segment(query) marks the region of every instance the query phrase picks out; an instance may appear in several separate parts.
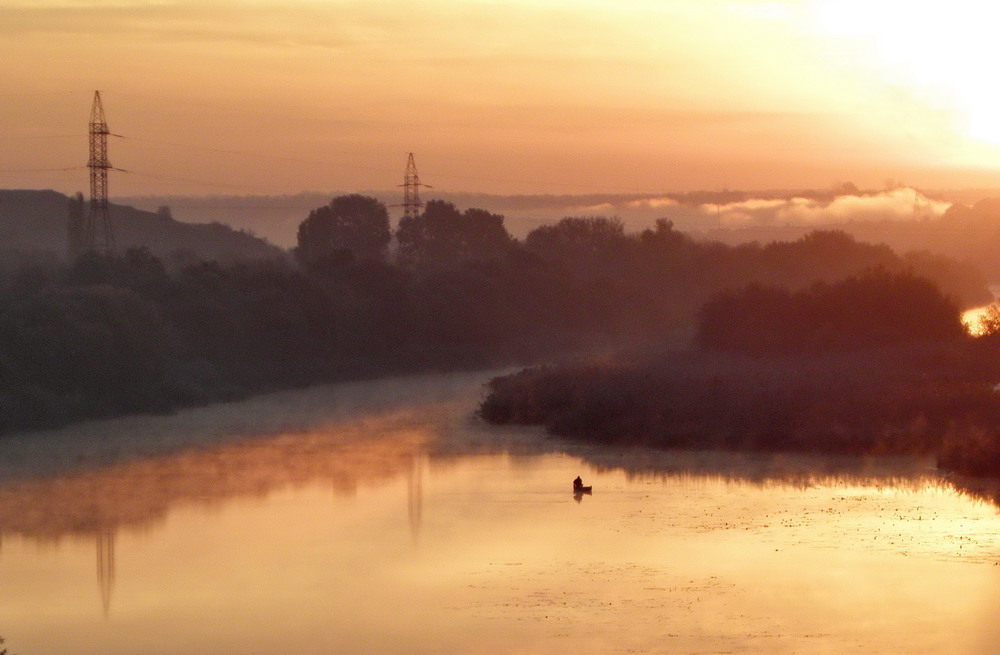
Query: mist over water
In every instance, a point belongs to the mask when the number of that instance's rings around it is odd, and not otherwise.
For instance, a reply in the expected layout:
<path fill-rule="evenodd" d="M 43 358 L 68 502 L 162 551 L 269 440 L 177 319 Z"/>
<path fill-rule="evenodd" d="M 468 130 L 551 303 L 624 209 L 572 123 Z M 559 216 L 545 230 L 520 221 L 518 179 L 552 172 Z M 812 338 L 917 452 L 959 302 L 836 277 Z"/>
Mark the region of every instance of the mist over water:
<path fill-rule="evenodd" d="M 1000 526 L 995 505 L 958 490 L 925 460 L 839 458 L 607 449 L 550 439 L 536 429 L 487 427 L 472 415 L 490 373 L 421 376 L 318 387 L 154 417 L 119 419 L 0 441 L 0 632 L 17 653 L 171 653 L 175 652 L 426 653 L 655 652 L 909 652 L 990 653 L 999 549 L 993 538 Z M 593 495 L 573 498 L 569 483 L 578 474 L 595 489 Z"/>

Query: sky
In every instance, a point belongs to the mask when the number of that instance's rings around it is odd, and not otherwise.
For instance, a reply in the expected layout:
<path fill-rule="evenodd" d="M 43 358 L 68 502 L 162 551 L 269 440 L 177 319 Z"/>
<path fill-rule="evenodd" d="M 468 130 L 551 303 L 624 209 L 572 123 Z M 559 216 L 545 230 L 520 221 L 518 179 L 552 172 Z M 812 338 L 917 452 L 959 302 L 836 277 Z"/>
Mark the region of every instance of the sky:
<path fill-rule="evenodd" d="M 279 194 L 305 191 L 389 189 L 401 183 L 407 155 L 413 151 L 422 181 L 440 190 L 496 193 L 652 193 L 702 189 L 827 188 L 850 180 L 863 188 L 882 188 L 888 178 L 919 188 L 1000 187 L 1000 87 L 994 79 L 1000 44 L 992 32 L 1000 11 L 980 2 L 917 3 L 882 0 L 419 0 L 163 0 L 0 0 L 0 115 L 6 136 L 0 152 L 0 188 L 42 188 L 87 192 L 87 126 L 94 90 L 100 89 L 110 130 L 111 195 L 172 194 Z"/>

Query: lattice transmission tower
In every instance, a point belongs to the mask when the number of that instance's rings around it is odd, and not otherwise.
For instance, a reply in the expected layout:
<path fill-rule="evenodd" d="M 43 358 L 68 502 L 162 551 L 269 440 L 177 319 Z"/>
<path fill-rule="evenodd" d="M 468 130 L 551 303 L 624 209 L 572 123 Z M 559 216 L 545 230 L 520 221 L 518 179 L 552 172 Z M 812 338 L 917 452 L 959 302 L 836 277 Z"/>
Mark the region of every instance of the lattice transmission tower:
<path fill-rule="evenodd" d="M 95 91 L 89 126 L 89 158 L 87 166 L 90 170 L 90 200 L 89 209 L 83 228 L 82 245 L 83 251 L 93 251 L 108 253 L 114 250 L 115 242 L 109 215 L 108 192 L 108 172 L 112 167 L 108 158 L 108 138 L 109 132 L 99 91 Z"/>
<path fill-rule="evenodd" d="M 404 176 L 404 199 L 402 205 L 404 209 L 404 218 L 414 218 L 419 214 L 423 204 L 419 197 L 419 188 L 422 186 L 428 188 L 433 188 L 428 185 L 421 183 L 415 165 L 413 153 L 409 153 L 408 160 Z"/>

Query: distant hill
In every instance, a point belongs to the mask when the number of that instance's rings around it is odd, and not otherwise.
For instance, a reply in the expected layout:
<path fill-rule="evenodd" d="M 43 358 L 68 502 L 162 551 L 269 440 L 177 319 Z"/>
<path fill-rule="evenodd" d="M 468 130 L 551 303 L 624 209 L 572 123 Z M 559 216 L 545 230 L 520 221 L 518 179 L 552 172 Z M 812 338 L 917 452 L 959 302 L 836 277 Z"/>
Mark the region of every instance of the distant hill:
<path fill-rule="evenodd" d="M 174 219 L 168 214 L 140 210 L 129 206 L 111 204 L 110 213 L 117 248 L 147 247 L 153 254 L 166 260 L 204 259 L 225 262 L 286 256 L 284 251 L 263 239 L 220 223 L 185 223 Z M 0 252 L 64 257 L 67 249 L 67 220 L 69 197 L 58 192 L 46 190 L 0 190 Z"/>

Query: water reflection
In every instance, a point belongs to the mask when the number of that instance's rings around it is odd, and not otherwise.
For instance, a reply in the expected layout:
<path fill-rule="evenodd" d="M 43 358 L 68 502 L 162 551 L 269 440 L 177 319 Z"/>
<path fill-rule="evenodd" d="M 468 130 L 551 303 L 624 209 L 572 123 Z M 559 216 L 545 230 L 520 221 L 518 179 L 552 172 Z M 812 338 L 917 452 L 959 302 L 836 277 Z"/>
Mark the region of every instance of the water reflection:
<path fill-rule="evenodd" d="M 134 460 L 97 469 L 49 477 L 11 480 L 0 485 L 0 536 L 20 535 L 38 540 L 58 542 L 67 537 L 91 535 L 96 543 L 98 584 L 105 615 L 109 611 L 115 578 L 115 536 L 122 527 L 147 527 L 163 521 L 170 511 L 183 506 L 217 507 L 230 498 L 264 498 L 277 491 L 324 481 L 335 495 L 351 496 L 362 486 L 387 481 L 401 475 L 409 475 L 409 517 L 414 541 L 419 534 L 422 509 L 421 484 L 422 452 L 430 434 L 397 417 L 389 417 L 368 423 L 362 430 L 342 428 L 334 433 L 289 434 L 215 448 L 188 450 L 152 459 Z"/>
<path fill-rule="evenodd" d="M 452 417 L 466 418 L 453 407 L 476 396 L 480 374 L 472 385 L 464 376 L 427 377 L 415 383 L 406 378 L 270 395 L 252 401 L 197 409 L 166 417 L 141 417 L 96 422 L 65 430 L 11 437 L 0 442 L 0 538 L 16 536 L 57 544 L 68 538 L 88 537 L 96 546 L 98 586 L 104 615 L 109 614 L 115 581 L 116 532 L 124 528 L 148 528 L 162 521 L 174 508 L 188 506 L 218 507 L 231 498 L 264 498 L 280 490 L 324 481 L 335 495 L 353 496 L 361 486 L 384 483 L 404 474 L 408 477 L 408 515 L 413 542 L 418 540 L 422 515 L 422 480 L 428 443 L 454 429 Z"/>
<path fill-rule="evenodd" d="M 395 430 L 408 424 L 425 428 L 431 425 L 443 442 L 449 440 L 450 433 L 461 429 L 469 409 L 479 397 L 486 374 L 478 373 L 405 377 L 328 386 L 262 395 L 247 401 L 224 403 L 182 411 L 170 416 L 135 416 L 80 424 L 67 429 L 4 436 L 0 441 L 0 481 L 61 475 L 193 450 L 209 450 L 287 435 L 307 435 L 351 430 L 355 433 L 372 433 L 388 425 Z"/>
<path fill-rule="evenodd" d="M 411 535 L 414 544 L 418 543 L 423 511 L 423 481 L 425 456 L 412 456 L 411 465 L 408 472 L 407 503 L 408 517 Z"/>
<path fill-rule="evenodd" d="M 348 646 L 325 648 L 321 638 L 355 634 L 356 652 L 491 652 L 481 644 L 511 638 L 514 652 L 542 652 L 552 643 L 598 653 L 589 643 L 556 638 L 568 630 L 585 635 L 622 626 L 638 635 L 685 634 L 665 641 L 683 653 L 707 647 L 681 619 L 693 619 L 689 591 L 710 599 L 697 612 L 712 612 L 749 630 L 726 604 L 749 602 L 726 585 L 763 593 L 781 578 L 823 577 L 823 584 L 837 585 L 846 560 L 872 580 L 881 580 L 881 567 L 903 576 L 901 558 L 922 559 L 929 566 L 1000 562 L 992 535 L 1000 525 L 994 511 L 956 500 L 952 488 L 977 499 L 998 499 L 995 487 L 939 477 L 929 461 L 634 450 L 619 452 L 546 438 L 534 429 L 494 429 L 470 418 L 484 376 L 480 374 L 364 383 L 286 394 L 174 416 L 109 422 L 45 436 L 57 463 L 43 462 L 37 443 L 0 442 L 0 564 L 14 556 L 42 562 L 46 554 L 24 554 L 23 541 L 54 546 L 51 554 L 78 541 L 87 546 L 88 597 L 95 603 L 93 555 L 96 550 L 97 595 L 110 632 L 119 612 L 129 628 L 149 603 L 153 617 L 173 629 L 191 617 L 178 607 L 201 603 L 238 614 L 202 652 L 236 652 L 234 632 L 251 616 L 264 615 L 322 633 L 313 641 L 274 645 L 298 652 L 351 652 Z M 269 591 L 261 606 L 240 614 L 228 606 L 258 587 Z M 599 496 L 570 495 L 569 480 L 579 473 L 597 480 Z M 64 592 L 63 585 L 25 575 L 21 589 L 56 589 L 39 606 Z M 790 604 L 764 593 L 770 615 L 800 611 L 801 598 Z M 393 633 L 412 635 L 428 633 L 429 642 L 416 645 L 390 639 Z M 856 591 L 865 603 L 885 595 L 870 583 Z M 786 643 L 791 631 L 776 630 L 757 644 Z M 739 650 L 747 645 L 731 635 L 710 645 Z M 0 614 L 21 602 L 0 588 Z M 838 609 L 845 625 L 857 618 L 848 598 Z M 24 600 L 22 622 L 40 614 Z M 798 633 L 792 641 L 805 653 L 808 640 Z M 154 581 L 169 588 L 161 597 L 150 591 Z M 755 558 L 745 572 L 738 564 L 748 552 Z M 822 620 L 812 615 L 805 621 L 821 632 Z M 957 576 L 973 588 L 982 578 Z M 542 624 L 546 612 L 564 624 Z M 104 652 L 143 652 L 137 646 Z M 567 592 L 582 606 L 565 605 Z M 15 471 L 17 460 L 36 465 Z"/>
<path fill-rule="evenodd" d="M 0 532 L 50 540 L 81 534 L 102 534 L 126 526 L 143 525 L 162 520 L 173 507 L 180 505 L 217 505 L 229 498 L 250 497 L 263 498 L 277 490 L 324 480 L 335 494 L 354 495 L 359 485 L 372 484 L 411 472 L 432 435 L 424 429 L 390 417 L 381 422 L 370 422 L 360 428 L 342 428 L 334 433 L 287 434 L 214 448 L 192 449 L 154 458 L 130 461 L 101 468 L 48 477 L 13 480 L 0 484 Z"/>
<path fill-rule="evenodd" d="M 115 571 L 115 533 L 111 531 L 100 531 L 97 536 L 97 568 L 98 584 L 100 589 L 103 612 L 106 618 L 110 612 L 111 598 L 114 585 Z"/>
<path fill-rule="evenodd" d="M 969 498 L 989 503 L 1000 508 L 1000 479 L 971 478 L 949 474 L 942 477 L 948 485 Z"/>
<path fill-rule="evenodd" d="M 418 538 L 423 510 L 422 473 L 430 461 L 439 466 L 469 455 L 509 454 L 523 456 L 566 454 L 578 458 L 600 472 L 622 471 L 628 479 L 700 478 L 755 485 L 786 485 L 801 489 L 825 483 L 913 488 L 942 482 L 931 461 L 911 458 L 842 458 L 799 455 L 606 449 L 543 437 L 536 429 L 498 429 L 478 423 L 470 417 L 482 374 L 403 380 L 408 393 L 392 396 L 400 381 L 310 390 L 189 412 L 180 415 L 100 423 L 41 437 L 36 435 L 0 443 L 0 536 L 16 534 L 49 541 L 72 535 L 102 535 L 107 540 L 120 527 L 145 525 L 162 520 L 175 505 L 218 505 L 230 498 L 263 498 L 278 490 L 324 481 L 335 494 L 353 495 L 360 486 L 382 483 L 404 475 L 407 480 L 407 510 L 414 541 Z M 983 483 L 955 480 L 958 487 L 977 498 L 998 501 L 1000 490 Z M 39 446 L 47 446 L 53 461 L 44 462 Z M 96 429 L 106 429 L 102 439 L 93 438 Z M 242 417 L 236 422 L 226 422 L 233 414 Z M 344 389 L 354 394 L 345 403 Z M 15 470 L 17 462 L 32 464 Z"/>
<path fill-rule="evenodd" d="M 918 488 L 928 484 L 938 484 L 941 478 L 935 467 L 933 458 L 905 457 L 844 457 L 781 453 L 739 453 L 708 451 L 673 451 L 637 450 L 617 452 L 611 449 L 571 447 L 571 451 L 601 471 L 621 470 L 630 478 L 658 479 L 675 478 L 701 478 L 733 483 L 767 486 L 776 484 L 797 488 L 807 488 L 820 485 L 848 484 L 854 486 Z"/>

